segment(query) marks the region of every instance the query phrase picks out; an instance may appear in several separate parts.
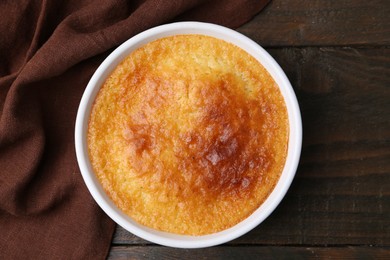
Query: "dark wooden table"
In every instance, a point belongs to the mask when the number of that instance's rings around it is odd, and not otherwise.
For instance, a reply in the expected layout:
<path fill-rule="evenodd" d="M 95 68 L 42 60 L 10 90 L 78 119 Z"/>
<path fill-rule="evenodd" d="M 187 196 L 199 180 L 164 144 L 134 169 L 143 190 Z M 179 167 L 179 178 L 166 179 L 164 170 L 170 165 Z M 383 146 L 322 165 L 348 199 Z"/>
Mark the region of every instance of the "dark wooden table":
<path fill-rule="evenodd" d="M 318 258 L 390 258 L 390 0 L 273 0 L 262 13 L 238 30 L 266 48 L 286 72 L 296 92 L 302 113 L 304 134 L 301 161 L 294 181 L 284 200 L 267 220 L 245 235 L 229 243 L 212 248 L 187 250 L 170 248 L 156 245 L 143 240 L 118 227 L 113 239 L 109 259 L 134 258 L 222 259 L 231 258 Z"/>

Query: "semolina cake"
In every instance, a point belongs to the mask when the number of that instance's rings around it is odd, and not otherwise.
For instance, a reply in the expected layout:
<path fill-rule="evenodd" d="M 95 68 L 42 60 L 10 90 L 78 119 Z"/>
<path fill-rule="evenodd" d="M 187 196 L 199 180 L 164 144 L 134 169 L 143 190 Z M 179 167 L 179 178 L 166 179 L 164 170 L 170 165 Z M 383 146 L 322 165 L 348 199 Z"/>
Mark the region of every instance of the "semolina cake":
<path fill-rule="evenodd" d="M 190 235 L 203 235 L 218 232 L 233 226 L 246 218 L 258 208 L 272 191 L 280 176 L 286 160 L 289 128 L 287 111 L 283 97 L 276 83 L 263 66 L 253 57 L 238 47 L 219 39 L 202 35 L 178 35 L 155 40 L 134 51 L 117 66 L 102 86 L 93 105 L 88 127 L 88 149 L 92 167 L 103 188 L 118 208 L 140 224 L 162 231 Z"/>

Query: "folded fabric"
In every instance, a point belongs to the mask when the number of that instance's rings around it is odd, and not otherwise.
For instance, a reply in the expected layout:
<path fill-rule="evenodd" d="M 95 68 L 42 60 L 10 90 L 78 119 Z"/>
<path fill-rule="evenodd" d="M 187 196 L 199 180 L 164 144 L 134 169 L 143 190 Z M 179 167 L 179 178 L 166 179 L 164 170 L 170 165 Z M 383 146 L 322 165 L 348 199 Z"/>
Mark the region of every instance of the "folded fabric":
<path fill-rule="evenodd" d="M 0 166 L 0 259 L 98 259 L 106 257 L 110 244 L 115 225 L 101 210 L 93 200 L 82 180 L 75 156 L 74 143 L 74 124 L 79 101 L 90 77 L 106 56 L 117 46 L 134 35 L 153 26 L 174 21 L 191 20 L 210 22 L 234 28 L 246 22 L 263 8 L 270 0 L 218 0 L 214 1 L 194 0 L 148 0 L 144 1 L 106 0 L 61 0 L 56 1 L 28 0 L 6 1 L 0 2 Z"/>

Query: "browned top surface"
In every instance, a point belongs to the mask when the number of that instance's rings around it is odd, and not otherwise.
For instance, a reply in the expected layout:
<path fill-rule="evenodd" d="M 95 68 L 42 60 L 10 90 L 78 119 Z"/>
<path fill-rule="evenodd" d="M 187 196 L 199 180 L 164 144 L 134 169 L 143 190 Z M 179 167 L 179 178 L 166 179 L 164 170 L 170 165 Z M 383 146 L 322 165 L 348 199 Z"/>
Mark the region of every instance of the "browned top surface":
<path fill-rule="evenodd" d="M 165 38 L 149 44 L 137 50 L 121 63 L 105 83 L 95 102 L 89 126 L 89 149 L 94 169 L 105 189 L 117 205 L 129 215 L 142 224 L 161 230 L 184 234 L 207 234 L 223 230 L 235 224 L 249 215 L 263 202 L 273 188 L 284 165 L 287 147 L 288 125 L 285 104 L 277 86 L 265 69 L 252 57 L 237 47 L 214 38 L 196 35 Z"/>

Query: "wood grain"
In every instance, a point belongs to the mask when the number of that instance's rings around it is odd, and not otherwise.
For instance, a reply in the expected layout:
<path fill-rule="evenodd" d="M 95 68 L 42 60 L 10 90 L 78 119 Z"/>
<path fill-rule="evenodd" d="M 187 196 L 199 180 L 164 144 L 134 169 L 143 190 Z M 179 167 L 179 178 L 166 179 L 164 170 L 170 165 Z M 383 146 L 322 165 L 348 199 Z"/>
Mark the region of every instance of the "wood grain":
<path fill-rule="evenodd" d="M 279 247 L 261 246 L 257 247 L 247 246 L 242 246 L 234 247 L 224 246 L 202 249 L 192 249 L 190 250 L 169 248 L 156 246 L 143 247 L 137 246 L 126 247 L 119 246 L 113 247 L 109 255 L 108 259 L 323 259 L 327 258 L 340 259 L 388 259 L 390 252 L 390 248 L 356 247 L 335 248 L 313 247 Z"/>
<path fill-rule="evenodd" d="M 274 0 L 253 20 L 237 30 L 248 36 L 263 46 L 337 46 L 363 45 L 376 46 L 389 45 L 390 41 L 390 28 L 389 24 L 390 2 L 387 0 L 374 0 L 370 1 L 362 0 Z"/>
<path fill-rule="evenodd" d="M 285 71 L 295 89 L 301 109 L 304 129 L 302 157 L 296 177 L 286 197 L 272 215 L 264 222 L 252 231 L 229 244 L 300 245 L 367 245 L 390 246 L 390 96 L 390 48 L 277 48 L 269 50 Z M 113 244 L 149 244 L 118 227 L 113 240 Z"/>

